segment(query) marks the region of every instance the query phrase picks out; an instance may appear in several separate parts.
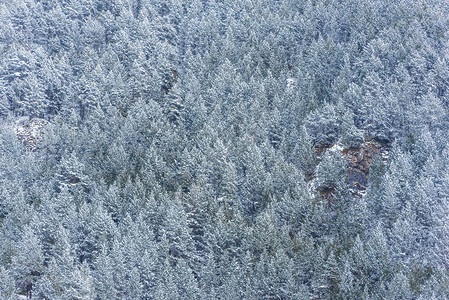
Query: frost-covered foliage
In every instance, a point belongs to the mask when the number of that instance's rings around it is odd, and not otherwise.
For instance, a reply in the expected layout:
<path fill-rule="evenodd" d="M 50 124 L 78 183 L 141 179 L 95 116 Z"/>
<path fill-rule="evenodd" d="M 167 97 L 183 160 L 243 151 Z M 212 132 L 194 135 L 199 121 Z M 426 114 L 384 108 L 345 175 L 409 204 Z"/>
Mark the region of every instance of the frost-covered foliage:
<path fill-rule="evenodd" d="M 382 0 L 277 0 L 192 0 L 9 0 L 0 2 L 0 299 L 449 299 L 449 139 L 449 9 L 445 0 L 392 1 Z M 374 154 L 366 155 L 368 145 L 378 145 Z M 363 174 L 363 184 L 356 187 L 360 180 L 352 177 Z"/>

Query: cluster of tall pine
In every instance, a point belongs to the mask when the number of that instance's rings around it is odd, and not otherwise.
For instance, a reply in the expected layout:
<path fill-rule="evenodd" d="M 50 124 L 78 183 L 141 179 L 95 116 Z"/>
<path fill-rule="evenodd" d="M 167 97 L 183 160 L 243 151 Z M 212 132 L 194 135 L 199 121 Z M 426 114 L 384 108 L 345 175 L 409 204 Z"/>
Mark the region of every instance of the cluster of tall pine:
<path fill-rule="evenodd" d="M 8 0 L 0 2 L 0 299 L 94 299 L 449 299 L 449 8 L 444 0 L 190 0 Z M 371 163 L 365 194 L 352 194 L 347 177 L 347 165 L 340 151 L 317 152 L 337 144 L 353 150 L 370 140 L 380 144 L 390 153 Z M 32 150 L 17 134 L 18 125 L 42 118 L 48 122 Z M 319 191 L 331 191 L 331 201 L 323 201 Z"/>

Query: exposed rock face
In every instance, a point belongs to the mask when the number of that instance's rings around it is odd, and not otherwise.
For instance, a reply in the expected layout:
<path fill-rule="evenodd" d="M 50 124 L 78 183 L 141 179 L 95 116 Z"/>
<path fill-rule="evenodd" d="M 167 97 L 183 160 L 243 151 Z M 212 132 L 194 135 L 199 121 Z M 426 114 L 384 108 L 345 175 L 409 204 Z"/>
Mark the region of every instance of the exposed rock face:
<path fill-rule="evenodd" d="M 333 203 L 334 201 L 334 194 L 335 190 L 333 189 L 328 189 L 330 190 L 323 191 L 319 191 L 319 199 L 320 201 L 324 201 L 328 203 Z"/>
<path fill-rule="evenodd" d="M 357 148 L 343 148 L 343 146 L 339 144 L 328 146 L 315 147 L 319 157 L 328 151 L 340 151 L 346 162 L 347 168 L 346 180 L 350 188 L 353 195 L 362 196 L 367 188 L 370 169 L 371 165 L 378 156 L 381 156 L 382 160 L 386 160 L 388 156 L 387 147 L 382 143 L 375 141 L 368 141 L 363 143 Z M 320 197 L 324 200 L 331 202 L 333 199 L 333 191 L 320 191 Z"/>
<path fill-rule="evenodd" d="M 43 137 L 45 127 L 50 123 L 43 119 L 35 118 L 30 120 L 20 120 L 17 124 L 16 131 L 18 139 L 23 143 L 28 150 L 32 151 L 36 151 L 38 147 L 37 146 L 39 140 Z"/>
<path fill-rule="evenodd" d="M 347 163 L 348 168 L 347 171 L 347 181 L 351 188 L 354 194 L 361 194 L 366 190 L 368 182 L 368 178 L 371 164 L 372 164 L 376 157 L 380 156 L 384 161 L 388 155 L 386 146 L 378 142 L 373 141 L 369 141 L 362 144 L 359 148 L 345 149 L 342 152 L 343 155 Z"/>

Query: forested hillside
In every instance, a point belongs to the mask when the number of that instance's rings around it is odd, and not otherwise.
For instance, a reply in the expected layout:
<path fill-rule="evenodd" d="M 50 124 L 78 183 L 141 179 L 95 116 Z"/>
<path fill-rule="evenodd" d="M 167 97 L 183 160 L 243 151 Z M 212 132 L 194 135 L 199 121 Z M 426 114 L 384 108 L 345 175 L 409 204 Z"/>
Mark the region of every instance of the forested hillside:
<path fill-rule="evenodd" d="M 0 299 L 131 299 L 449 299 L 449 6 L 446 0 L 6 0 L 0 1 Z"/>

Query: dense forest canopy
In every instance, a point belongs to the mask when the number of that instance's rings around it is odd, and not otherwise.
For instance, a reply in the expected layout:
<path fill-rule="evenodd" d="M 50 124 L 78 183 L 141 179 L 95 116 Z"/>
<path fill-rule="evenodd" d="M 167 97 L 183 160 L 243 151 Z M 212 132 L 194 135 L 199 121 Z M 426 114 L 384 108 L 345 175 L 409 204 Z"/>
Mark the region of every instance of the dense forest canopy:
<path fill-rule="evenodd" d="M 0 299 L 12 299 L 449 299 L 449 6 L 445 0 L 190 0 L 4 0 L 0 5 Z"/>

